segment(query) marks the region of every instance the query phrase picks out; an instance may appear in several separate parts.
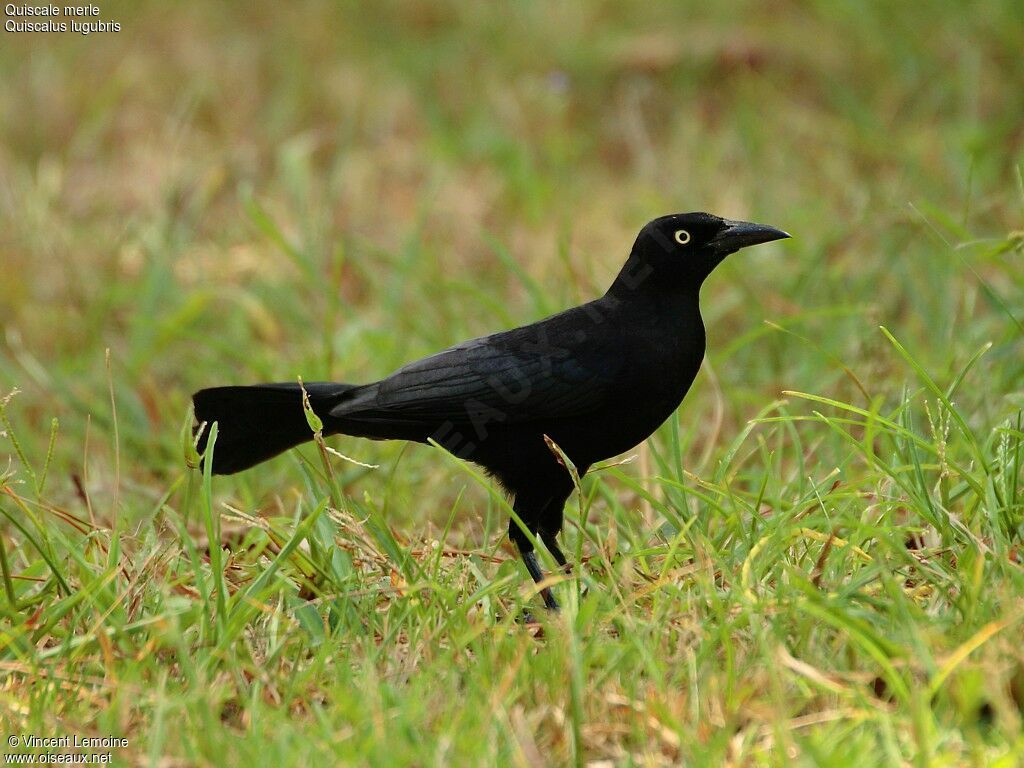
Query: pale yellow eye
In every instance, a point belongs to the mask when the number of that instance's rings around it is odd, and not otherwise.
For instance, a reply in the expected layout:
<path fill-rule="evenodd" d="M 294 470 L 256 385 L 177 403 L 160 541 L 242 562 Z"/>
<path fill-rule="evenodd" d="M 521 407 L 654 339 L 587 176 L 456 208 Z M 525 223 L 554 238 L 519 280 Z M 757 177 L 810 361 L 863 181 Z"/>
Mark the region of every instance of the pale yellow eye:
<path fill-rule="evenodd" d="M 685 245 L 690 242 L 691 237 L 689 232 L 685 230 L 681 229 L 674 232 L 674 237 L 675 241 L 681 245 Z"/>

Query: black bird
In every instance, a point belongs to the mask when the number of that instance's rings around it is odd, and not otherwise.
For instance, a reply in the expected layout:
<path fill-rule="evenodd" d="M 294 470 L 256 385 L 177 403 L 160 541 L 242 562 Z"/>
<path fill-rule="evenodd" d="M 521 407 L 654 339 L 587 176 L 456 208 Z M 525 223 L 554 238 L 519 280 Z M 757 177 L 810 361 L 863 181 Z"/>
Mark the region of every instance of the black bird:
<path fill-rule="evenodd" d="M 662 216 L 643 226 L 621 271 L 603 297 L 526 326 L 467 341 L 407 365 L 382 380 L 367 384 L 305 383 L 311 407 L 323 423 L 323 434 L 437 443 L 456 455 L 481 465 L 513 496 L 513 510 L 533 535 L 544 543 L 563 570 L 569 566 L 555 539 L 563 522 L 563 506 L 575 486 L 568 471 L 544 439 L 548 436 L 583 474 L 593 463 L 627 451 L 648 437 L 679 405 L 697 373 L 705 352 L 705 331 L 698 304 L 701 283 L 725 257 L 744 247 L 790 237 L 774 227 L 724 219 L 705 212 Z M 302 391 L 298 382 L 207 388 L 192 396 L 198 425 L 219 423 L 211 472 L 225 475 L 243 470 L 314 438 L 302 408 Z M 531 540 L 513 518 L 508 529 L 534 582 L 544 579 Z M 558 609 L 552 593 L 546 588 L 541 591 L 547 608 Z M 207 430 L 201 431 L 198 448 L 205 451 Z"/>

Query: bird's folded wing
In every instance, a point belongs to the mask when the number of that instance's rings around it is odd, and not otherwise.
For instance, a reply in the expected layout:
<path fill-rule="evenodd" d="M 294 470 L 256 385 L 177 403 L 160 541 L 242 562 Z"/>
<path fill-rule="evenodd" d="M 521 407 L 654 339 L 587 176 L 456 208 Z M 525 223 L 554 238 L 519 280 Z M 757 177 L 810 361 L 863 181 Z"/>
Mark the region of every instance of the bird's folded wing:
<path fill-rule="evenodd" d="M 380 382 L 372 400 L 357 402 L 335 414 L 364 421 L 393 422 L 473 422 L 485 414 L 489 418 L 509 424 L 578 416 L 597 411 L 612 400 L 616 381 L 621 381 L 622 355 L 608 355 L 601 345 L 579 344 L 569 348 L 516 335 L 501 334 L 467 342 L 405 366 Z"/>

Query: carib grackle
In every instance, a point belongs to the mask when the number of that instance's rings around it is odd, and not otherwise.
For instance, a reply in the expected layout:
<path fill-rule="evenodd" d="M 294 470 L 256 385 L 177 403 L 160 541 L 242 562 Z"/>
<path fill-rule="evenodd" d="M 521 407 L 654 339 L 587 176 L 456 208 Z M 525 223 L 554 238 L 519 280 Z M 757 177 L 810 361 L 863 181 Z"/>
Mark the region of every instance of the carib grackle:
<path fill-rule="evenodd" d="M 534 536 L 528 538 L 513 518 L 508 529 L 532 578 L 539 583 L 544 579 L 530 538 L 542 540 L 562 569 L 569 568 L 556 540 L 563 522 L 563 507 L 574 486 L 571 475 L 545 437 L 554 442 L 582 475 L 593 463 L 627 451 L 648 437 L 680 404 L 697 373 L 705 352 L 705 331 L 698 304 L 700 285 L 725 257 L 744 247 L 790 237 L 774 227 L 725 219 L 706 213 L 665 215 L 650 222 L 639 232 L 625 265 L 603 297 L 526 326 L 474 339 L 404 366 L 382 380 L 367 384 L 306 383 L 310 406 L 323 423 L 323 434 L 437 443 L 455 455 L 479 464 L 512 495 L 514 512 Z M 303 409 L 300 383 L 277 383 L 204 389 L 192 396 L 198 425 L 219 423 L 211 471 L 220 475 L 241 471 L 314 438 Z M 557 602 L 548 587 L 541 590 L 546 607 L 557 610 Z M 197 448 L 205 450 L 207 431 L 203 429 Z"/>

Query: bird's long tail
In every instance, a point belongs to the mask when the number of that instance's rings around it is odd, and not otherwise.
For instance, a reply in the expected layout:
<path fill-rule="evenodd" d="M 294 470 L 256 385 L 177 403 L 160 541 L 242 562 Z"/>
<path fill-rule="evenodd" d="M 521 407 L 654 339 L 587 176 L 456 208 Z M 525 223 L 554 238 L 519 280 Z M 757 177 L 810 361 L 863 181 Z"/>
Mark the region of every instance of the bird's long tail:
<path fill-rule="evenodd" d="M 296 383 L 276 383 L 247 386 L 230 386 L 205 389 L 194 393 L 193 400 L 197 429 L 205 425 L 198 443 L 199 453 L 205 453 L 211 423 L 218 422 L 218 435 L 214 446 L 212 472 L 216 474 L 231 474 L 248 468 L 271 458 L 288 449 L 313 439 L 313 433 L 303 409 L 301 387 Z M 330 409 L 342 400 L 355 385 L 325 382 L 304 384 L 312 409 L 323 420 L 325 434 L 331 434 Z"/>

